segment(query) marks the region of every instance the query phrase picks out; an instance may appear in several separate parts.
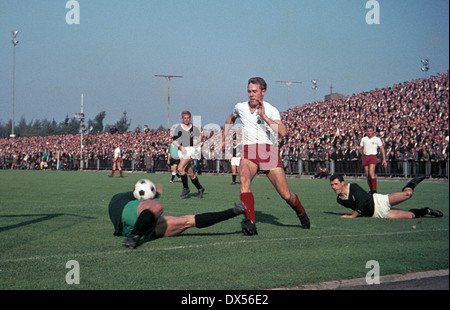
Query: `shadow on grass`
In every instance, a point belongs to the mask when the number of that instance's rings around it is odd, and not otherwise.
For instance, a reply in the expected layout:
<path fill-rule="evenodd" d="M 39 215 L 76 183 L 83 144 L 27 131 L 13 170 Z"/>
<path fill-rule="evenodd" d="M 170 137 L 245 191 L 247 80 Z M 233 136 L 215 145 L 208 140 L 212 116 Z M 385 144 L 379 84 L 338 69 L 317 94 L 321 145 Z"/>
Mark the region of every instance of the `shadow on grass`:
<path fill-rule="evenodd" d="M 255 214 L 255 218 L 257 223 L 259 222 L 273 225 L 277 226 L 286 227 L 299 227 L 299 225 L 290 225 L 284 224 L 278 221 L 280 219 L 270 214 L 266 214 L 266 213 L 260 211 L 256 211 Z M 296 216 L 295 213 L 292 213 L 292 216 Z"/>
<path fill-rule="evenodd" d="M 80 218 L 89 219 L 94 219 L 94 217 L 83 216 L 71 214 L 61 213 L 58 213 L 54 214 L 31 214 L 9 215 L 0 215 L 0 218 L 25 218 L 25 219 L 29 217 L 39 217 L 29 220 L 25 220 L 19 223 L 2 227 L 0 227 L 0 233 L 8 230 L 22 227 L 28 225 L 50 220 L 61 216 L 72 216 Z"/>
<path fill-rule="evenodd" d="M 299 225 L 290 225 L 284 224 L 278 221 L 278 218 L 270 214 L 267 214 L 263 212 L 259 211 L 255 211 L 256 226 L 259 223 L 264 223 L 277 226 L 286 227 L 294 227 L 298 229 Z M 183 232 L 180 236 L 220 236 L 231 235 L 242 234 L 241 230 L 231 232 L 211 233 L 206 233 L 198 232 L 198 230 L 194 230 L 196 231 Z M 292 216 L 295 216 L 294 212 Z"/>

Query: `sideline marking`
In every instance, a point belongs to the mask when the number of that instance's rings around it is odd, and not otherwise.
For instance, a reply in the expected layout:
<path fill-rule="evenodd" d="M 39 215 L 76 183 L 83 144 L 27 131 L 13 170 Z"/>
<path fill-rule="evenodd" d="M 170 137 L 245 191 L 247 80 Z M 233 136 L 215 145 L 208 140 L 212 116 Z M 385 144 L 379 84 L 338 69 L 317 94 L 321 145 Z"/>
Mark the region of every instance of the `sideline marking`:
<path fill-rule="evenodd" d="M 224 245 L 236 245 L 238 244 L 268 242 L 305 240 L 312 239 L 324 239 L 338 237 L 350 237 L 354 238 L 356 237 L 385 236 L 409 234 L 419 233 L 438 232 L 448 231 L 450 229 L 446 228 L 447 229 L 429 230 L 418 230 L 394 232 L 376 233 L 361 234 L 357 235 L 353 234 L 320 236 L 283 238 L 262 239 L 256 240 L 246 240 L 226 242 L 218 242 L 202 244 L 176 246 L 161 248 L 151 248 L 135 250 L 126 249 L 120 250 L 102 252 L 80 253 L 59 254 L 44 256 L 38 256 L 0 260 L 0 263 L 13 263 L 17 262 L 28 261 L 52 259 L 56 259 L 95 256 L 99 255 L 126 254 L 159 251 L 168 251 L 195 248 L 212 247 Z"/>

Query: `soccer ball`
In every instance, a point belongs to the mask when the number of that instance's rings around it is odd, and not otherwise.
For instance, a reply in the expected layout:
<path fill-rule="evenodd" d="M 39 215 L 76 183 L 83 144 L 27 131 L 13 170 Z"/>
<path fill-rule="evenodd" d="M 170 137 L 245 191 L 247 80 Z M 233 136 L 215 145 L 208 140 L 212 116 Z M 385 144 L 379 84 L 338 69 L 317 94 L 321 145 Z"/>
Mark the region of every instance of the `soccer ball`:
<path fill-rule="evenodd" d="M 133 192 L 134 197 L 138 200 L 144 200 L 153 199 L 155 196 L 157 192 L 156 191 L 156 187 L 154 183 L 147 179 L 141 179 L 135 184 Z"/>

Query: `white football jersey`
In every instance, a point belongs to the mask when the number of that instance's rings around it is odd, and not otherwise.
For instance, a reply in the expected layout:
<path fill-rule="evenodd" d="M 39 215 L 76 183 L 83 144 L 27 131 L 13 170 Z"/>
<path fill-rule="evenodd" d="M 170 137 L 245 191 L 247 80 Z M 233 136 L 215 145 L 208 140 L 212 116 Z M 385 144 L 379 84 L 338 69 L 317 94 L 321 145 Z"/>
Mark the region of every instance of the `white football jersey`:
<path fill-rule="evenodd" d="M 363 155 L 377 155 L 377 153 L 378 147 L 382 146 L 382 142 L 381 139 L 375 136 L 371 138 L 364 136 L 361 141 L 360 146 L 363 146 Z"/>
<path fill-rule="evenodd" d="M 242 139 L 243 145 L 258 144 L 263 144 L 276 145 L 278 138 L 277 134 L 259 115 L 257 110 L 253 113 L 250 112 L 248 102 L 236 103 L 233 113 L 235 117 L 240 117 L 243 125 L 242 130 Z M 263 101 L 266 116 L 273 120 L 281 120 L 279 110 L 267 102 Z"/>
<path fill-rule="evenodd" d="M 115 159 L 120 158 L 122 157 L 121 150 L 118 146 L 114 151 L 114 157 Z"/>

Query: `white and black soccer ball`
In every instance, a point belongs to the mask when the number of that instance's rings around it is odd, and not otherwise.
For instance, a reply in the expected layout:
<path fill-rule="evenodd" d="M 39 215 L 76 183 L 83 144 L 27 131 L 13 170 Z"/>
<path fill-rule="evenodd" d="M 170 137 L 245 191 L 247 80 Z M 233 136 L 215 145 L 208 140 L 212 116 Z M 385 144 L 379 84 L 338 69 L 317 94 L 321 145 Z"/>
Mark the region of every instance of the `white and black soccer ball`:
<path fill-rule="evenodd" d="M 141 179 L 135 184 L 133 192 L 134 197 L 138 200 L 144 200 L 153 199 L 156 195 L 157 194 L 156 187 L 154 183 L 147 179 Z"/>

